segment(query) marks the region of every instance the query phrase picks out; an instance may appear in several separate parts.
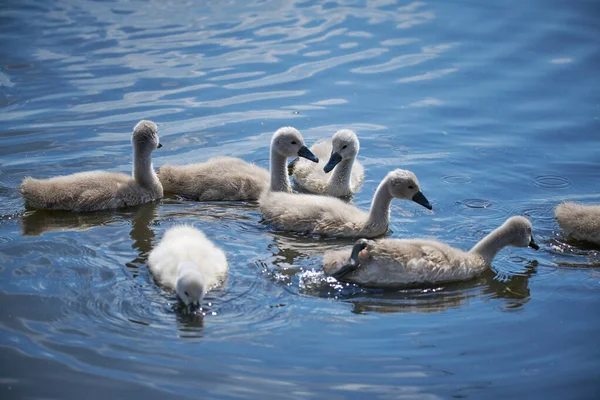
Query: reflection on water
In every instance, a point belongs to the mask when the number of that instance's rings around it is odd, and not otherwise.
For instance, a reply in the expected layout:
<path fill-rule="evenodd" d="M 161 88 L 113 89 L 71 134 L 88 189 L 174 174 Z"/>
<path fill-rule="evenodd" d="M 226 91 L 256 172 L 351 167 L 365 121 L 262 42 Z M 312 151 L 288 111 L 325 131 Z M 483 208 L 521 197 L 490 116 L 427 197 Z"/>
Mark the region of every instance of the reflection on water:
<path fill-rule="evenodd" d="M 122 216 L 112 211 L 88 213 L 76 213 L 68 211 L 58 211 L 36 210 L 34 211 L 26 211 L 21 218 L 21 233 L 26 236 L 40 236 L 46 233 L 53 232 L 76 231 L 85 230 L 109 224 L 112 222 L 122 220 Z"/>
<path fill-rule="evenodd" d="M 340 299 L 353 305 L 353 312 L 360 314 L 369 312 L 386 313 L 430 313 L 443 312 L 462 305 L 472 299 L 482 297 L 488 299 L 505 299 L 501 307 L 506 310 L 512 310 L 520 308 L 530 300 L 529 278 L 536 273 L 537 262 L 532 262 L 523 273 L 513 274 L 498 273 L 489 269 L 476 278 L 467 281 L 449 284 L 431 286 L 427 288 L 420 287 L 401 289 L 379 289 L 365 288 L 352 284 L 339 282 L 321 272 L 307 271 L 300 274 L 300 289 L 302 293 L 314 295 L 321 297 Z"/>
<path fill-rule="evenodd" d="M 597 383 L 599 249 L 562 239 L 552 209 L 564 200 L 597 203 L 598 130 L 599 78 L 598 15 L 596 1 L 542 2 L 352 1 L 329 2 L 282 0 L 185 3 L 175 0 L 138 2 L 110 1 L 23 0 L 2 3 L 0 39 L 0 340 L 0 396 L 8 398 L 69 398 L 80 391 L 95 399 L 122 396 L 150 398 L 185 397 L 327 398 L 595 398 Z M 394 201 L 390 226 L 393 238 L 433 238 L 466 250 L 513 214 L 529 216 L 542 250 L 531 255 L 507 248 L 496 257 L 493 269 L 470 281 L 437 287 L 382 291 L 341 284 L 319 272 L 323 251 L 353 243 L 277 232 L 263 223 L 256 204 L 201 204 L 173 196 L 140 208 L 90 214 L 27 212 L 17 188 L 25 175 L 47 177 L 97 169 L 131 172 L 130 128 L 140 119 L 156 120 L 164 147 L 153 158 L 154 166 L 200 162 L 217 155 L 235 156 L 268 169 L 271 134 L 285 124 L 299 128 L 308 145 L 345 127 L 359 133 L 366 184 L 351 202 L 366 210 L 381 179 L 394 167 L 413 170 L 434 206 L 433 213 Z M 209 292 L 202 313 L 190 314 L 181 309 L 174 292 L 157 286 L 146 266 L 147 253 L 170 226 L 183 223 L 195 225 L 226 251 L 231 271 L 224 288 Z"/>

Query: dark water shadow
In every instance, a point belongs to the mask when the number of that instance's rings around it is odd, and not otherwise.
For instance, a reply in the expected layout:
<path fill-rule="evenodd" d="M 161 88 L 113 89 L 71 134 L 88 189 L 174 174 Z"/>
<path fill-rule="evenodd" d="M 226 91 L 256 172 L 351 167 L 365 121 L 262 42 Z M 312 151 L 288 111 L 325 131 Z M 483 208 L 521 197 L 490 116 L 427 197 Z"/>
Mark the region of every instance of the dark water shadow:
<path fill-rule="evenodd" d="M 461 306 L 470 299 L 476 298 L 497 299 L 503 299 L 507 300 L 501 305 L 504 311 L 516 310 L 524 306 L 530 299 L 529 278 L 536 274 L 537 262 L 533 261 L 526 266 L 525 272 L 519 274 L 509 275 L 501 273 L 497 273 L 490 269 L 485 271 L 477 277 L 468 281 L 447 284 L 425 288 L 410 288 L 398 290 L 386 290 L 376 291 L 372 295 L 366 296 L 363 292 L 357 300 L 354 296 L 341 296 L 341 300 L 353 304 L 352 312 L 358 314 L 371 312 L 384 313 L 426 313 L 441 312 Z"/>
<path fill-rule="evenodd" d="M 113 211 L 102 211 L 87 213 L 79 213 L 67 211 L 34 210 L 23 213 L 20 222 L 22 235 L 27 236 L 40 236 L 47 233 L 71 231 L 81 231 L 108 224 L 125 219 L 128 214 L 123 214 Z"/>
<path fill-rule="evenodd" d="M 505 299 L 501 306 L 504 311 L 518 310 L 529 302 L 531 295 L 529 287 L 529 278 L 536 274 L 537 261 L 531 261 L 524 268 L 523 272 L 509 274 L 488 269 L 478 276 L 470 280 L 466 281 L 434 285 L 415 285 L 392 289 L 365 288 L 355 284 L 340 282 L 331 277 L 327 276 L 321 271 L 309 271 L 300 274 L 300 290 L 302 294 L 326 298 L 334 298 L 353 305 L 352 312 L 358 314 L 374 312 L 379 313 L 428 313 L 441 312 L 461 306 L 473 298 L 494 299 Z"/>
<path fill-rule="evenodd" d="M 94 228 L 127 221 L 131 223 L 131 228 L 129 235 L 132 241 L 131 248 L 135 250 L 138 255 L 131 261 L 126 263 L 127 267 L 133 271 L 136 277 L 140 266 L 145 264 L 155 236 L 152 226 L 157 218 L 158 203 L 150 203 L 121 210 L 79 213 L 66 211 L 58 211 L 38 210 L 25 212 L 20 221 L 21 231 L 24 236 L 39 236 L 49 233 L 75 231 L 83 231 Z"/>
<path fill-rule="evenodd" d="M 553 255 L 554 262 L 558 267 L 581 268 L 596 268 L 600 267 L 600 246 L 592 243 L 570 239 L 569 240 L 561 236 L 550 239 L 548 242 L 549 253 Z"/>
<path fill-rule="evenodd" d="M 158 217 L 158 204 L 152 203 L 137 207 L 131 219 L 131 224 L 130 237 L 132 241 L 131 247 L 137 252 L 137 257 L 125 265 L 135 273 L 141 266 L 146 264 L 148 255 L 151 250 L 156 234 L 152 228 Z"/>

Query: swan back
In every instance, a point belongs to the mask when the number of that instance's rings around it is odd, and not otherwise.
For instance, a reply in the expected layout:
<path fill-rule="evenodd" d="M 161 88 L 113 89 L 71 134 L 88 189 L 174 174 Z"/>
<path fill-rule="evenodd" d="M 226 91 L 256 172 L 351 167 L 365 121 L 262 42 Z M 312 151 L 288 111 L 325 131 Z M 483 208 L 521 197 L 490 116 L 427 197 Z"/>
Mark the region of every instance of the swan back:
<path fill-rule="evenodd" d="M 204 293 L 220 283 L 224 278 L 228 270 L 227 260 L 224 252 L 205 236 L 203 232 L 193 227 L 185 225 L 180 225 L 168 229 L 159 243 L 150 253 L 148 259 L 149 268 L 158 283 L 172 289 L 177 289 L 179 278 L 186 279 L 191 276 L 192 278 L 198 274 L 202 275 Z"/>
<path fill-rule="evenodd" d="M 421 239 L 412 240 L 404 239 L 389 239 L 369 240 L 361 239 L 355 246 L 362 244 L 363 249 L 358 252 L 356 267 L 339 279 L 350 282 L 373 287 L 389 287 L 408 286 L 418 284 L 430 284 L 470 279 L 483 271 L 487 267 L 480 257 L 470 257 L 468 253 L 437 241 Z M 323 271 L 329 275 L 334 275 L 343 268 L 349 261 L 352 249 L 348 249 L 324 253 L 323 260 Z"/>
<path fill-rule="evenodd" d="M 270 176 L 267 170 L 238 158 L 228 157 L 215 157 L 204 162 L 178 166 L 170 165 L 165 165 L 159 168 L 158 174 L 165 191 L 193 198 L 199 201 L 257 201 L 262 192 L 268 189 Z"/>
<path fill-rule="evenodd" d="M 600 205 L 583 205 L 570 202 L 566 202 L 556 206 L 555 215 L 559 225 L 564 233 L 565 237 L 570 237 L 578 240 L 600 245 Z"/>

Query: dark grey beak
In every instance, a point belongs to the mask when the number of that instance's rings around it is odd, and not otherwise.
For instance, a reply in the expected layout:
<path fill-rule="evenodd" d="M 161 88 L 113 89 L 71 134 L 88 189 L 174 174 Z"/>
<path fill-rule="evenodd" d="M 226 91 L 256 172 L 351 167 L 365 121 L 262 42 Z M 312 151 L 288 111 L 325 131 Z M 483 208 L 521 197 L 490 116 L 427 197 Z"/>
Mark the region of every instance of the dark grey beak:
<path fill-rule="evenodd" d="M 298 152 L 298 156 L 305 158 L 313 162 L 318 163 L 319 161 L 318 157 L 315 156 L 306 146 L 302 146 Z"/>
<path fill-rule="evenodd" d="M 325 173 L 329 173 L 338 163 L 342 161 L 342 158 L 340 154 L 336 152 L 332 152 L 329 160 L 323 169 Z"/>
<path fill-rule="evenodd" d="M 193 302 L 188 305 L 188 307 L 189 311 L 193 312 L 200 309 L 200 303 L 198 302 Z"/>
<path fill-rule="evenodd" d="M 535 242 L 533 238 L 532 236 L 530 242 L 528 246 L 533 249 L 535 250 L 539 250 L 540 247 Z"/>
<path fill-rule="evenodd" d="M 164 146 L 160 143 L 158 143 L 157 148 L 157 149 L 162 147 Z"/>
<path fill-rule="evenodd" d="M 420 190 L 419 192 L 415 194 L 412 198 L 412 200 L 430 210 L 432 210 L 432 206 L 431 205 L 427 199 Z"/>
<path fill-rule="evenodd" d="M 332 276 L 338 280 L 342 278 L 349 273 L 355 270 L 359 266 L 358 257 L 359 253 L 367 247 L 368 243 L 367 239 L 359 239 L 354 245 L 352 251 L 349 261 L 336 272 Z"/>

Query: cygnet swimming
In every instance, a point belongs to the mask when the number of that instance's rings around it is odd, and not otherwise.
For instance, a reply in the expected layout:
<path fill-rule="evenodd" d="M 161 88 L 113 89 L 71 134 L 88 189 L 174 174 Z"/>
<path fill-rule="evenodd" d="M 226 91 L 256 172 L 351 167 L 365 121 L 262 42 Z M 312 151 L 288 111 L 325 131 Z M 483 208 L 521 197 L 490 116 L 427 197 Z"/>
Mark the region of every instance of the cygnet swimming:
<path fill-rule="evenodd" d="M 400 169 L 396 169 L 387 174 L 378 187 L 372 201 L 370 212 L 363 211 L 354 206 L 334 197 L 305 194 L 295 194 L 280 192 L 264 192 L 259 201 L 259 205 L 264 221 L 278 229 L 311 234 L 317 234 L 340 237 L 375 237 L 385 234 L 388 230 L 390 215 L 390 205 L 393 198 L 412 200 L 429 209 L 433 208 L 421 191 L 418 180 L 412 172 Z"/>
<path fill-rule="evenodd" d="M 600 246 L 600 205 L 583 205 L 570 202 L 566 202 L 556 206 L 555 215 L 559 225 L 564 233 L 565 237 L 587 242 Z"/>
<path fill-rule="evenodd" d="M 205 236 L 203 232 L 193 227 L 185 225 L 180 225 L 168 229 L 159 243 L 150 253 L 148 259 L 148 266 L 156 281 L 167 288 L 176 290 L 177 295 L 186 306 L 198 307 L 209 290 L 218 285 L 224 280 L 228 271 L 228 263 L 224 252 Z"/>
<path fill-rule="evenodd" d="M 504 247 L 509 246 L 539 248 L 533 239 L 531 223 L 525 218 L 520 216 L 512 216 L 501 226 L 486 236 L 468 252 L 453 247 L 435 240 L 415 239 L 383 239 L 375 240 L 359 239 L 351 249 L 331 251 L 325 253 L 323 259 L 323 271 L 339 280 L 371 287 L 396 287 L 423 284 L 435 284 L 472 279 L 488 268 L 496 254 Z"/>
<path fill-rule="evenodd" d="M 133 166 L 133 177 L 120 173 L 101 171 L 84 172 L 44 179 L 25 178 L 19 188 L 27 207 L 39 209 L 81 211 L 92 211 L 121 208 L 143 204 L 162 198 L 163 194 L 163 188 L 153 169 L 151 155 L 154 150 L 162 146 L 159 142 L 157 125 L 153 121 L 142 120 L 134 128 L 132 139 L 134 161 Z"/>
<path fill-rule="evenodd" d="M 317 194 L 322 194 L 337 197 L 347 197 L 359 191 L 362 187 L 364 179 L 364 168 L 356 158 L 360 147 L 358 138 L 352 130 L 342 129 L 335 133 L 331 140 L 322 140 L 314 144 L 310 149 L 321 161 L 316 164 L 299 158 L 294 164 L 292 175 L 296 186 L 301 190 Z"/>
<path fill-rule="evenodd" d="M 159 168 L 158 174 L 165 191 L 203 201 L 257 201 L 264 190 L 291 192 L 286 163 L 288 157 L 299 156 L 317 163 L 318 159 L 305 145 L 303 138 L 299 131 L 292 127 L 282 127 L 275 132 L 271 140 L 270 155 L 270 173 L 265 169 L 249 163 L 238 158 L 228 157 L 216 157 L 205 162 L 180 166 L 166 165 Z"/>

